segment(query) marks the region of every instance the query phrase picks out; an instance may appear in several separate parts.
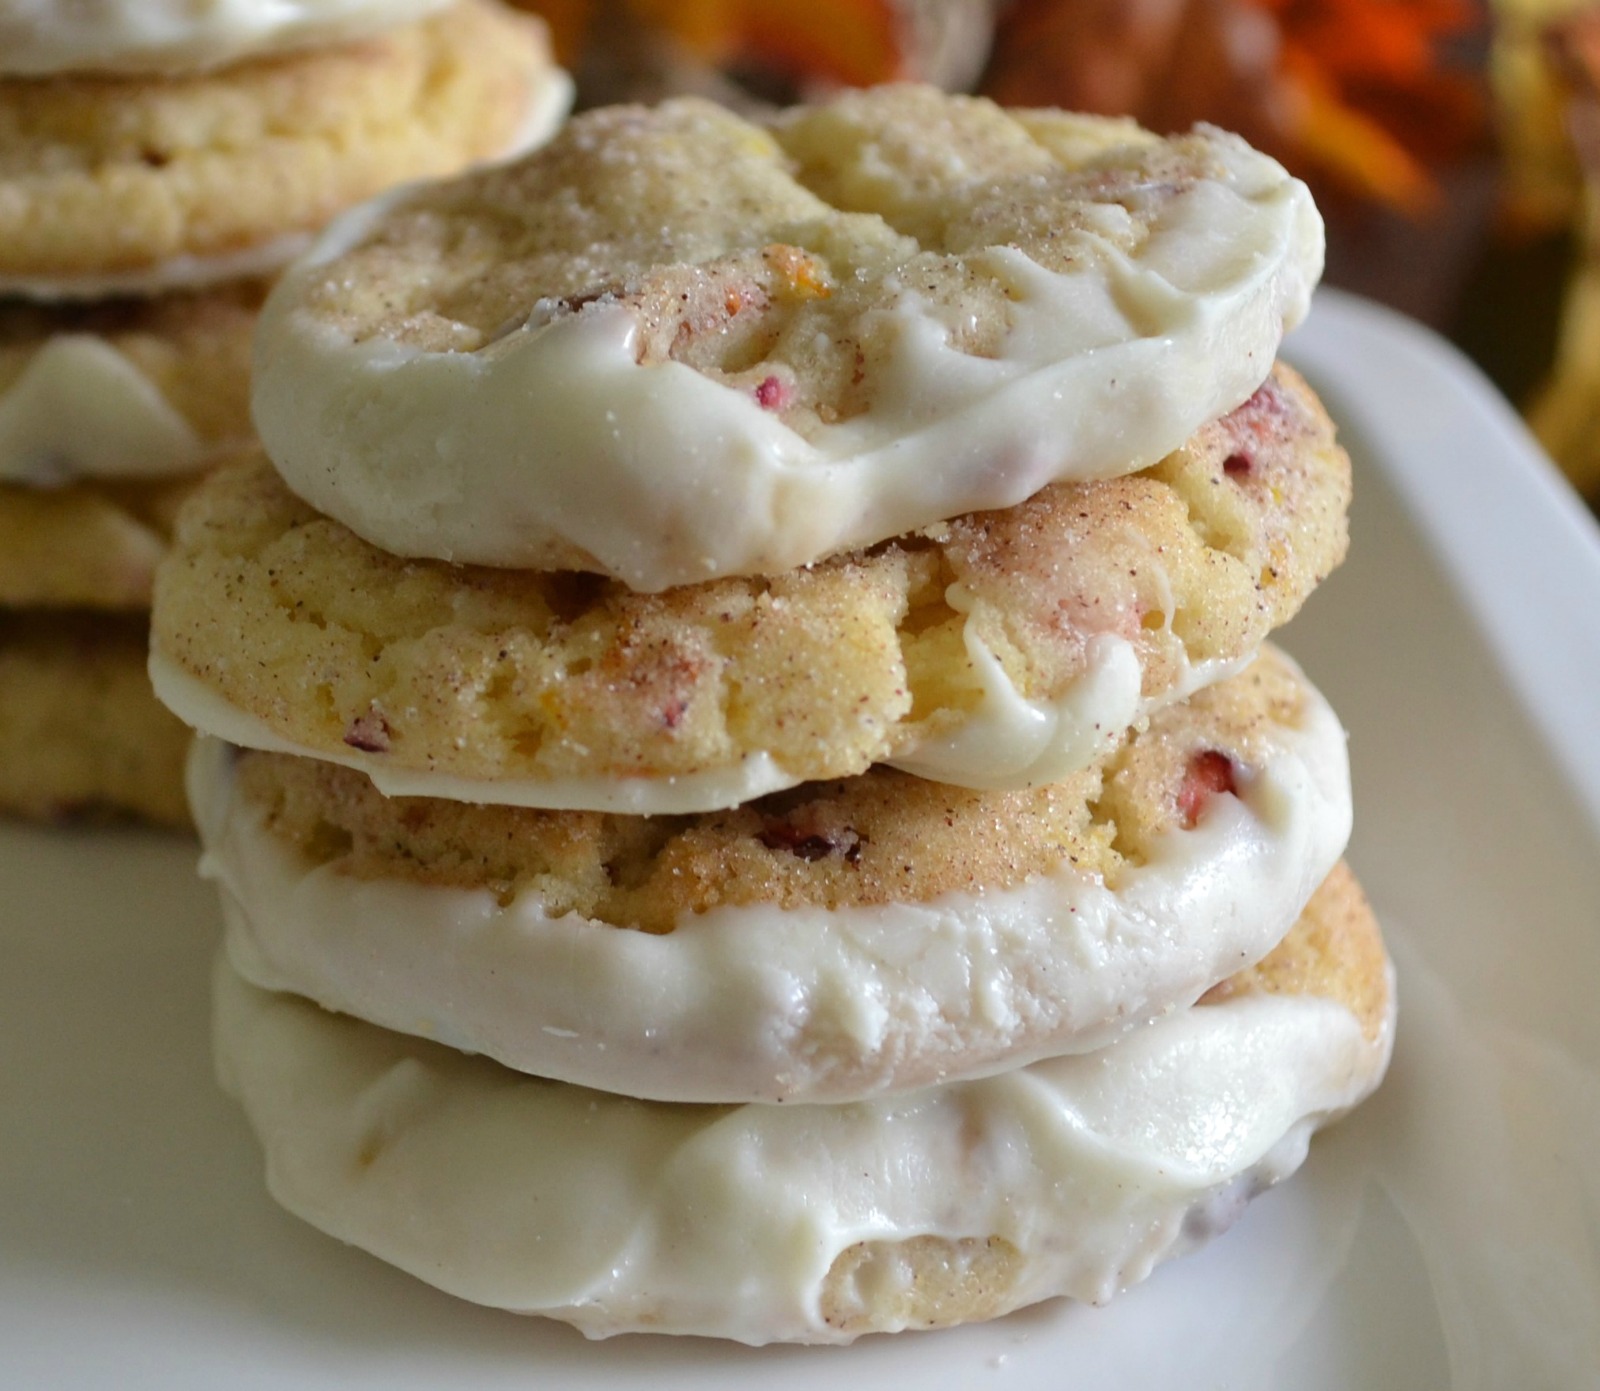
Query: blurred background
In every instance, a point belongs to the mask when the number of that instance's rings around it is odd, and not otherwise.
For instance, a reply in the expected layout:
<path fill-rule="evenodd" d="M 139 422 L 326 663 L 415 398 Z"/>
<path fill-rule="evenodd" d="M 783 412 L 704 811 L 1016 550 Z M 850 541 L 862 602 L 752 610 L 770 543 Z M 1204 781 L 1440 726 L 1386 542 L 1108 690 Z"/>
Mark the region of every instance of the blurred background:
<path fill-rule="evenodd" d="M 806 0 L 520 0 L 551 22 L 563 60 L 578 75 L 581 106 L 695 91 L 744 109 L 788 102 L 829 87 L 915 78 L 1005 102 L 1131 115 L 1161 132 L 1208 121 L 1237 130 L 1311 183 L 1330 226 L 1327 281 L 1385 301 L 1442 331 L 1475 358 L 1520 409 L 1578 489 L 1600 506 L 1600 0 Z"/>

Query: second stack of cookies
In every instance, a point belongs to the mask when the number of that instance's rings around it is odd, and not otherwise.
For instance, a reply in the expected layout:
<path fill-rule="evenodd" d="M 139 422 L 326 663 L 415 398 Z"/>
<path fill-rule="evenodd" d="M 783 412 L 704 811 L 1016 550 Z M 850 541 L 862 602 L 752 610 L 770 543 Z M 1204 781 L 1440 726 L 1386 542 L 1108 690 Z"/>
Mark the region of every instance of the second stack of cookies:
<path fill-rule="evenodd" d="M 549 133 L 565 109 L 569 85 L 551 61 L 538 24 L 484 0 L 320 0 L 289 6 L 254 0 L 195 6 L 160 0 L 9 6 L 0 17 L 0 668 L 0 809 L 44 817 L 103 810 L 184 821 L 181 766 L 188 735 L 151 697 L 143 668 L 151 582 L 178 504 L 204 469 L 250 445 L 249 360 L 254 323 L 271 277 L 333 216 L 396 183 L 458 172 L 485 159 L 520 152 Z"/>
<path fill-rule="evenodd" d="M 529 159 L 347 218 L 284 281 L 263 316 L 256 413 L 270 458 L 223 469 L 186 507 L 158 583 L 151 670 L 162 699 L 200 732 L 190 790 L 229 928 L 218 984 L 218 1064 L 266 1143 L 273 1191 L 301 1215 L 460 1294 L 607 1332 L 641 1329 L 819 1341 L 990 1315 L 1055 1293 L 1099 1300 L 1229 1219 L 1244 1199 L 1297 1166 L 1310 1131 L 1375 1086 L 1387 1056 L 1390 994 L 1380 938 L 1340 858 L 1351 824 L 1343 730 L 1297 667 L 1262 643 L 1344 555 L 1349 466 L 1311 390 L 1272 358 L 1320 270 L 1320 225 L 1302 186 L 1216 131 L 1163 142 L 1125 123 L 1021 112 L 906 87 L 845 97 L 755 126 L 699 102 L 593 112 Z"/>

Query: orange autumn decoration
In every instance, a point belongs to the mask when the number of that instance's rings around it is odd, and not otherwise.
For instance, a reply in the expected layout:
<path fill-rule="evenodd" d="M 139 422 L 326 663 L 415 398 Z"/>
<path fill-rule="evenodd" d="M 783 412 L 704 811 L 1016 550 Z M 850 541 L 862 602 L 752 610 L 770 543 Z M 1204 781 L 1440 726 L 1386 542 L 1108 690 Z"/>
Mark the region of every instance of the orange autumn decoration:
<path fill-rule="evenodd" d="M 1446 61 L 1446 43 L 1472 30 L 1479 16 L 1471 0 L 1017 0 L 1002 21 L 986 91 L 1009 104 L 1046 104 L 1133 115 L 1149 126 L 1169 132 L 1205 119 L 1230 128 L 1337 189 L 1416 212 L 1435 196 L 1427 165 L 1469 149 L 1481 126 L 1480 102 L 1473 82 Z"/>
<path fill-rule="evenodd" d="M 638 15 L 674 34 L 701 57 L 722 67 L 751 62 L 796 81 L 823 79 L 846 85 L 868 85 L 912 76 L 910 45 L 905 43 L 897 7 L 888 0 L 811 0 L 799 7 L 790 0 L 630 0 Z"/>
<path fill-rule="evenodd" d="M 953 87 L 975 81 L 987 51 L 994 0 L 810 0 L 802 6 L 791 0 L 518 0 L 522 5 L 543 15 L 551 25 L 560 59 L 574 68 L 620 37 L 635 42 L 642 33 L 656 35 L 666 61 L 690 62 L 706 70 L 749 72 L 785 84 L 798 93 L 821 85 L 860 86 L 899 80 L 926 80 Z"/>
<path fill-rule="evenodd" d="M 1056 106 L 1134 116 L 1159 131 L 1179 130 L 1203 119 L 1237 131 L 1322 184 L 1321 193 L 1342 191 L 1416 213 L 1436 194 L 1428 166 L 1469 150 L 1483 128 L 1476 83 L 1447 61 L 1448 44 L 1473 30 L 1480 16 L 1473 0 L 808 0 L 518 0 L 550 19 L 563 60 L 584 75 L 614 50 L 635 54 L 590 100 L 694 89 L 738 103 L 750 94 L 723 80 L 728 73 L 751 79 L 765 96 L 799 96 L 818 87 L 914 79 L 962 89 L 977 80 L 994 30 L 995 49 L 982 89 L 1006 104 Z M 647 81 L 636 58 L 641 48 L 651 56 Z"/>

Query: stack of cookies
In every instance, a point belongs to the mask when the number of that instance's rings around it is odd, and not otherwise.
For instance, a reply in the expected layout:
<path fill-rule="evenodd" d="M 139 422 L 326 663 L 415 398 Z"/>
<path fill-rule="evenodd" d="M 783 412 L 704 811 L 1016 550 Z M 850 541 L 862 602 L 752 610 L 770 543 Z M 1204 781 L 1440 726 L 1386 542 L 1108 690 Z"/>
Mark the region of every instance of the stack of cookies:
<path fill-rule="evenodd" d="M 269 277 L 334 215 L 399 181 L 450 174 L 544 138 L 563 113 L 569 91 L 536 22 L 484 0 L 237 0 L 199 5 L 180 0 L 40 0 L 0 6 L 0 809 L 50 818 L 78 810 L 126 811 L 169 823 L 185 819 L 181 766 L 189 735 L 152 698 L 144 672 L 151 581 L 178 503 L 201 471 L 251 442 L 248 391 L 251 334 Z"/>
<path fill-rule="evenodd" d="M 274 1195 L 314 1224 L 471 1300 L 566 1319 L 593 1335 L 643 1329 L 811 1342 L 988 1317 L 1056 1294 L 1100 1301 L 1218 1229 L 1303 1159 L 1310 1133 L 1375 1087 L 1388 1057 L 1392 1000 L 1382 940 L 1341 855 L 1351 823 L 1343 729 L 1294 663 L 1262 644 L 1344 555 L 1349 465 L 1308 386 L 1273 360 L 1321 270 L 1321 226 L 1302 184 L 1216 130 L 1163 141 L 1131 125 L 895 88 L 848 95 L 754 125 L 697 100 L 588 113 L 523 162 L 387 199 L 340 222 L 282 282 L 263 311 L 255 404 L 267 458 L 223 468 L 187 504 L 157 581 L 151 671 L 163 700 L 199 731 L 189 789 L 228 925 L 215 1002 L 219 1071 L 264 1143 Z"/>

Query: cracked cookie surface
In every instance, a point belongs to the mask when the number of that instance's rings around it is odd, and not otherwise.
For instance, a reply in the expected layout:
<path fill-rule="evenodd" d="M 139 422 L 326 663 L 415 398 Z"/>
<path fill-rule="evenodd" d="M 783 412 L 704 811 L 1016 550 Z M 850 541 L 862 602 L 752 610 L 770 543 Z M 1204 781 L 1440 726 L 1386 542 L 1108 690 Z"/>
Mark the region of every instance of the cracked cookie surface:
<path fill-rule="evenodd" d="M 382 780 L 418 774 L 475 781 L 477 800 L 641 810 L 688 810 L 734 803 L 794 782 L 851 774 L 892 758 L 943 780 L 1019 786 L 1064 775 L 1102 751 L 1152 708 L 1247 658 L 1271 629 L 1287 620 L 1345 552 L 1349 466 L 1313 393 L 1283 367 L 1248 402 L 1150 470 L 1128 478 L 1051 487 L 1015 509 L 969 517 L 768 581 L 722 580 L 645 596 L 595 576 L 481 569 L 391 557 L 293 498 L 264 463 L 219 472 L 186 512 L 157 589 L 155 652 L 207 696 L 259 724 L 254 739 L 183 706 L 194 723 L 236 743 L 277 740 L 317 756 L 351 762 Z M 1055 704 L 1088 728 L 1054 765 L 1023 756 L 1004 766 L 974 733 Z M 1120 700 L 1089 700 L 1111 653 L 1127 670 Z"/>
<path fill-rule="evenodd" d="M 727 811 L 661 817 L 541 810 L 424 798 L 385 798 L 362 774 L 326 762 L 280 754 L 243 752 L 237 773 L 242 797 L 269 808 L 268 828 L 316 860 L 335 860 L 341 873 L 362 880 L 396 879 L 439 887 L 491 889 L 498 894 L 537 893 L 553 916 L 571 912 L 619 927 L 661 934 L 713 908 L 758 904 L 836 908 L 934 900 L 943 894 L 1008 888 L 1060 868 L 1064 861 L 1115 889 L 1126 871 L 1143 864 L 1159 839 L 1193 821 L 1180 795 L 1196 751 L 1219 750 L 1242 770 L 1260 765 L 1278 731 L 1303 721 L 1308 697 L 1304 678 L 1280 655 L 1269 651 L 1243 673 L 1166 710 L 1108 758 L 1055 785 L 1014 792 L 977 792 L 879 768 L 852 779 L 813 782 Z"/>

